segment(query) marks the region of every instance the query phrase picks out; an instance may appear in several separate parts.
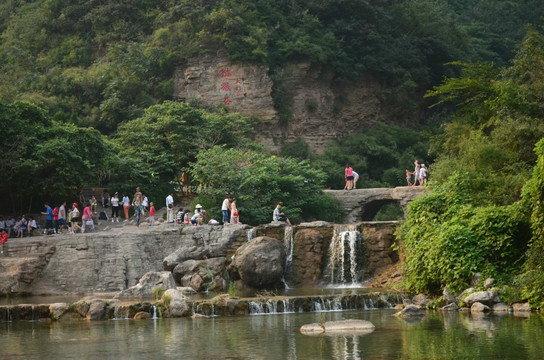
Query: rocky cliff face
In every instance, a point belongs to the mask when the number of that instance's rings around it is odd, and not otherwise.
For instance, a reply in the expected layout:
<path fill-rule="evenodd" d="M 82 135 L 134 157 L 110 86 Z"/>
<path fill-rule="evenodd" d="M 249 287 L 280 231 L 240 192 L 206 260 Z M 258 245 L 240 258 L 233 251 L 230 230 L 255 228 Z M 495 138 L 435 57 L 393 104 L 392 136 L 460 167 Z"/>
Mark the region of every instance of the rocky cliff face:
<path fill-rule="evenodd" d="M 331 72 L 308 62 L 289 63 L 279 71 L 277 77 L 281 84 L 280 90 L 289 103 L 293 117 L 281 126 L 271 94 L 273 83 L 265 66 L 243 63 L 229 60 L 225 54 L 201 55 L 190 59 L 185 66 L 178 69 L 175 73 L 175 84 L 174 97 L 180 100 L 201 99 L 215 106 L 223 105 L 243 115 L 260 117 L 264 122 L 258 130 L 258 139 L 269 147 L 274 149 L 286 142 L 291 142 L 297 138 L 302 138 L 317 150 L 323 149 L 328 140 L 335 139 L 354 132 L 362 132 L 377 123 L 391 121 L 393 116 L 388 105 L 381 101 L 381 94 L 385 89 L 377 81 L 370 77 L 364 77 L 342 84 L 335 83 Z"/>

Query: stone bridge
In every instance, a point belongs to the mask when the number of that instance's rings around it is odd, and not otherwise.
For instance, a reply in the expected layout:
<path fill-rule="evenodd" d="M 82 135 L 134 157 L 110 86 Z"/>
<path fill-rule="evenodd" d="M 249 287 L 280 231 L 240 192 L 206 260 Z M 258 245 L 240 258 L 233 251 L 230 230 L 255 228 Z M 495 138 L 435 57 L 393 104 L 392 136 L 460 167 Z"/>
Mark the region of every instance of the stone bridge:
<path fill-rule="evenodd" d="M 422 195 L 426 188 L 419 186 L 414 187 L 410 186 L 404 186 L 393 188 L 374 188 L 364 189 L 342 190 L 325 190 L 325 192 L 332 195 L 341 202 L 344 209 L 345 216 L 344 221 L 347 223 L 353 223 L 363 221 L 372 221 L 380 209 L 385 205 L 389 203 L 396 203 L 402 208 L 405 214 L 408 204 L 415 198 Z"/>

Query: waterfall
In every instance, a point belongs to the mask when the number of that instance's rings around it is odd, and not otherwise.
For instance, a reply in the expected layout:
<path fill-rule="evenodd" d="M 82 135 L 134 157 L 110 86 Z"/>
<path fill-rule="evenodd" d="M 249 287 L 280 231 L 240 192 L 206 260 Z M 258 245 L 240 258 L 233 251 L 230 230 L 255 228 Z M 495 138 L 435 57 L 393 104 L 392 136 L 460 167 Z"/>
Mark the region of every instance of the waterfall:
<path fill-rule="evenodd" d="M 264 309 L 262 305 L 262 304 L 259 303 L 254 301 L 251 301 L 249 304 L 249 314 L 251 315 L 264 314 Z"/>
<path fill-rule="evenodd" d="M 290 288 L 285 279 L 285 273 L 287 273 L 291 266 L 293 258 L 293 227 L 291 226 L 286 226 L 284 230 L 284 244 L 286 252 L 286 259 L 284 269 L 284 276 L 282 279 L 286 289 L 290 289 Z"/>
<path fill-rule="evenodd" d="M 362 281 L 363 266 L 364 244 L 362 237 L 355 224 L 343 224 L 334 226 L 333 235 L 329 248 L 329 257 L 328 268 L 329 284 L 346 287 L 358 287 Z"/>
<path fill-rule="evenodd" d="M 254 228 L 252 228 L 248 230 L 246 235 L 247 237 L 247 242 L 249 242 L 256 237 L 256 233 Z"/>
<path fill-rule="evenodd" d="M 154 305 L 152 307 L 153 312 L 152 315 L 152 319 L 158 319 L 157 312 L 157 307 L 158 306 Z"/>

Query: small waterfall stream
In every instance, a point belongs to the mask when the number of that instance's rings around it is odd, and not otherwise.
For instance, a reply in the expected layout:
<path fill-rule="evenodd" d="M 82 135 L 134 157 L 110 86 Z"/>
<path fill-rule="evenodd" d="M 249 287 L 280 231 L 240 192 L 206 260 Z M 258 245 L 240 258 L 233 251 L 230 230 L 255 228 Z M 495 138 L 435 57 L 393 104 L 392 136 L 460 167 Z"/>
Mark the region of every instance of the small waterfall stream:
<path fill-rule="evenodd" d="M 357 229 L 357 224 L 337 224 L 334 228 L 332 237 L 329 248 L 329 259 L 327 267 L 327 275 L 329 284 L 334 286 L 351 287 L 358 287 L 363 279 L 364 253 L 364 242 L 360 232 Z"/>
<path fill-rule="evenodd" d="M 285 275 L 289 270 L 292 264 L 293 256 L 293 228 L 292 226 L 286 226 L 284 230 L 284 243 L 286 254 L 286 258 L 284 268 L 284 275 L 282 281 L 285 285 L 285 289 L 291 289 L 285 279 Z"/>
<path fill-rule="evenodd" d="M 248 230 L 246 236 L 247 242 L 250 242 L 252 240 L 256 237 L 256 232 L 254 228 L 252 228 Z"/>

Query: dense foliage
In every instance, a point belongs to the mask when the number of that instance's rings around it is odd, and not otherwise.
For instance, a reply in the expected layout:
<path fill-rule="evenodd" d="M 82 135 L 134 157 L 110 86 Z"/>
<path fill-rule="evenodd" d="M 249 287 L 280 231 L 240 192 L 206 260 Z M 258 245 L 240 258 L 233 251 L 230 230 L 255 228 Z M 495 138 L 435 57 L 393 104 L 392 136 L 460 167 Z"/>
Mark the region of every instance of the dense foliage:
<path fill-rule="evenodd" d="M 463 170 L 469 174 L 471 195 L 480 202 L 490 204 L 511 204 L 520 199 L 521 189 L 536 161 L 536 156 L 532 148 L 544 135 L 544 36 L 539 32 L 532 29 L 522 43 L 510 67 L 499 70 L 488 64 L 462 64 L 463 71 L 460 77 L 447 79 L 439 86 L 429 92 L 427 96 L 438 96 L 441 102 L 453 102 L 461 107 L 454 118 L 444 126 L 444 134 L 435 139 L 433 152 L 439 156 L 432 169 L 433 177 L 439 181 L 443 181 L 448 178 L 452 170 Z"/>
<path fill-rule="evenodd" d="M 198 152 L 218 145 L 236 146 L 242 143 L 249 145 L 247 137 L 251 134 L 254 122 L 250 119 L 238 115 L 221 112 L 211 112 L 203 109 L 199 109 L 185 103 L 167 101 L 162 104 L 153 106 L 146 110 L 144 116 L 130 121 L 122 125 L 115 137 L 115 142 L 119 147 L 119 156 L 124 159 L 129 159 L 135 164 L 127 169 L 124 177 L 132 183 L 149 184 L 148 194 L 163 197 L 173 189 L 172 182 L 179 184 L 182 172 L 187 168 L 190 162 L 195 160 Z"/>
<path fill-rule="evenodd" d="M 403 241 L 406 256 L 405 269 L 407 289 L 418 292 L 439 292 L 445 284 L 457 292 L 469 286 L 474 273 L 479 272 L 485 276 L 495 277 L 510 272 L 523 253 L 522 224 L 515 207 L 480 206 L 469 196 L 467 176 L 456 172 L 446 182 L 439 186 L 432 187 L 429 195 L 414 200 L 408 207 L 409 216 L 398 231 L 398 235 Z"/>
<path fill-rule="evenodd" d="M 284 81 L 288 74 L 282 74 L 281 67 L 286 61 L 303 58 L 331 69 L 336 79 L 341 81 L 368 72 L 380 79 L 391 91 L 382 95 L 395 97 L 399 114 L 414 107 L 421 91 L 438 82 L 444 74 L 454 74 L 442 64 L 456 60 L 485 60 L 503 64 L 510 58 L 513 45 L 522 38 L 525 24 L 537 22 L 544 11 L 539 1 L 438 0 L 369 1 L 365 0 L 319 1 L 284 0 L 280 1 L 187 0 L 133 1 L 124 0 L 104 1 L 49 0 L 23 1 L 9 0 L 0 5 L 0 98 L 5 100 L 24 99 L 35 101 L 45 106 L 57 120 L 93 127 L 107 134 L 113 133 L 119 124 L 142 115 L 145 108 L 172 98 L 174 68 L 192 54 L 224 48 L 232 59 L 266 63 L 275 82 L 273 94 L 280 116 L 285 119 L 290 118 L 289 90 Z"/>
<path fill-rule="evenodd" d="M 432 193 L 413 202 L 409 208 L 409 215 L 399 232 L 399 238 L 406 246 L 406 283 L 408 288 L 418 291 L 437 291 L 446 285 L 459 289 L 466 285 L 475 272 L 498 277 L 510 283 L 513 275 L 522 272 L 511 284 L 520 291 L 519 297 L 530 301 L 533 307 L 543 307 L 544 275 L 542 267 L 542 194 L 544 145 L 539 139 L 544 138 L 544 34 L 532 29 L 521 45 L 510 67 L 498 70 L 487 64 L 463 64 L 463 71 L 460 77 L 447 79 L 429 95 L 439 96 L 441 102 L 453 102 L 459 106 L 459 111 L 444 128 L 444 135 L 433 139 L 438 158 L 432 169 L 438 184 L 432 188 Z M 532 228 L 532 239 L 529 243 L 528 227 Z M 532 151 L 537 141 L 536 154 Z"/>
<path fill-rule="evenodd" d="M 292 222 L 298 222 L 302 218 L 318 218 L 322 220 L 337 221 L 343 216 L 341 209 L 334 199 L 321 193 L 324 176 L 322 172 L 312 169 L 307 161 L 299 161 L 292 158 L 271 157 L 256 151 L 241 149 L 226 149 L 218 145 L 208 150 L 201 151 L 197 156 L 196 162 L 191 164 L 191 173 L 193 177 L 201 186 L 199 197 L 193 201 L 203 204 L 210 218 L 221 219 L 220 213 L 222 201 L 228 193 L 236 198 L 241 221 L 250 224 L 269 223 L 272 219 L 272 213 L 278 202 L 284 206 L 283 210 Z"/>
<path fill-rule="evenodd" d="M 538 161 L 534 169 L 533 176 L 527 183 L 524 188 L 523 194 L 522 209 L 529 212 L 532 230 L 533 232 L 527 253 L 527 260 L 523 268 L 524 272 L 519 276 L 518 281 L 521 286 L 523 297 L 529 300 L 533 307 L 544 308 L 544 206 L 544 140 L 540 140 L 536 147 L 536 152 L 538 156 Z"/>
<path fill-rule="evenodd" d="M 0 153 L 2 157 L 0 164 L 0 198 L 11 204 L 11 211 L 27 211 L 31 209 L 33 200 L 39 199 L 43 201 L 59 201 L 67 195 L 75 196 L 80 185 L 90 181 L 103 180 L 112 146 L 99 132 L 91 128 L 82 128 L 67 124 L 61 124 L 48 118 L 43 108 L 27 102 L 16 102 L 12 104 L 0 103 L 0 132 L 2 136 L 0 143 Z"/>

